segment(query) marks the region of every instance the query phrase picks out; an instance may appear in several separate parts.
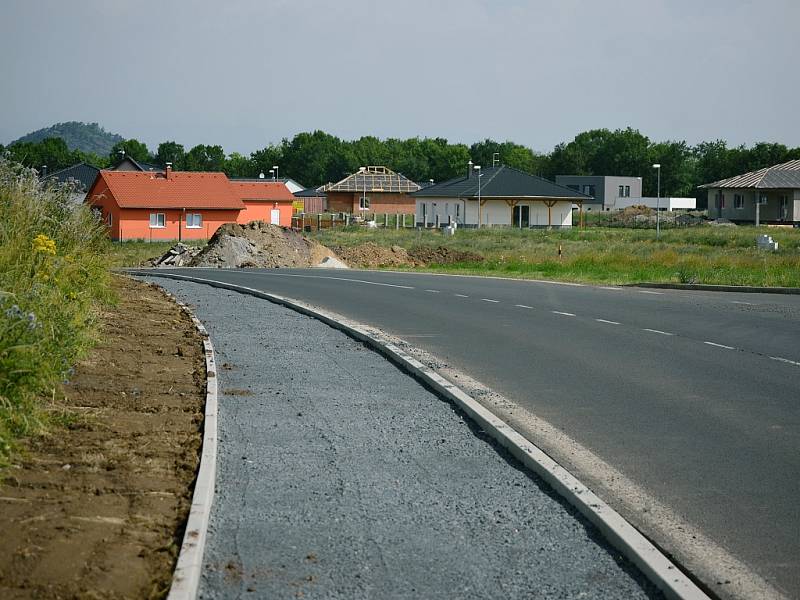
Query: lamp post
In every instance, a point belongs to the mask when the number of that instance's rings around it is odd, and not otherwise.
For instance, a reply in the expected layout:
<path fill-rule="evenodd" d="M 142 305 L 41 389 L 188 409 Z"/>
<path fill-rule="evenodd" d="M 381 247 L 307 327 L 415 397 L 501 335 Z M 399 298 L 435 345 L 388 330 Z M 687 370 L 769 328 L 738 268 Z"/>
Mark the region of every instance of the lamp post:
<path fill-rule="evenodd" d="M 660 239 L 660 179 L 661 165 L 658 163 L 652 165 L 657 171 L 657 203 L 656 207 L 657 213 L 657 222 L 656 220 L 657 228 L 657 239 Z"/>
<path fill-rule="evenodd" d="M 474 170 L 478 171 L 477 193 L 478 203 L 478 228 L 480 228 L 482 224 L 482 216 L 481 193 L 481 178 L 483 174 L 481 172 L 481 165 L 474 165 Z"/>
<path fill-rule="evenodd" d="M 274 169 L 269 169 L 270 177 L 271 177 L 274 182 L 275 180 L 275 173 Z"/>
<path fill-rule="evenodd" d="M 278 181 L 279 179 L 279 167 L 276 165 L 273 166 L 273 167 L 275 174 L 275 181 Z"/>

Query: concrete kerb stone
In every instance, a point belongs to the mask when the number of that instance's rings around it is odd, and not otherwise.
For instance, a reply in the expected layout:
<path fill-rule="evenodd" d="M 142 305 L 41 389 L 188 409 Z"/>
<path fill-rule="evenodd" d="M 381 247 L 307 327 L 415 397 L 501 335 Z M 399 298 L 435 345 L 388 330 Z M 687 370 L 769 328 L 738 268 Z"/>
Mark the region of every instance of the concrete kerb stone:
<path fill-rule="evenodd" d="M 202 338 L 206 367 L 206 397 L 204 411 L 203 437 L 200 462 L 187 524 L 167 600 L 193 600 L 198 593 L 208 526 L 215 490 L 217 454 L 217 432 L 218 388 L 214 346 L 205 327 L 188 306 L 178 300 L 173 294 L 161 288 L 163 293 L 177 304 L 191 319 Z"/>
<path fill-rule="evenodd" d="M 130 271 L 131 274 L 160 277 L 193 282 L 247 294 L 276 303 L 317 319 L 372 348 L 441 396 L 453 403 L 524 465 L 539 476 L 598 528 L 601 534 L 669 598 L 676 600 L 711 600 L 709 596 L 641 533 L 575 477 L 542 450 L 455 385 L 396 346 L 383 340 L 367 331 L 359 324 L 316 308 L 299 301 L 247 287 L 192 276 L 144 271 Z"/>
<path fill-rule="evenodd" d="M 690 290 L 705 291 L 728 292 L 751 293 L 784 294 L 800 294 L 800 288 L 792 287 L 769 287 L 701 284 L 658 283 L 635 283 L 631 284 L 623 284 L 623 287 L 637 287 L 663 289 Z"/>

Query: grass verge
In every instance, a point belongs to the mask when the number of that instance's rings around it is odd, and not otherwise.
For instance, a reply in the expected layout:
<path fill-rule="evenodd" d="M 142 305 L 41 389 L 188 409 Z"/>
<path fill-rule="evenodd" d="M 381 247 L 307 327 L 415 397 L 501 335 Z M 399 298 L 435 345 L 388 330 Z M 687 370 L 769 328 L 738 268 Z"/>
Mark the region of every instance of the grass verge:
<path fill-rule="evenodd" d="M 112 300 L 109 285 L 107 233 L 87 206 L 75 204 L 70 198 L 70 188 L 41 184 L 34 172 L 0 158 L 0 466 L 8 460 L 17 438 L 42 431 L 47 421 L 41 398 L 53 397 L 57 384 L 69 377 L 73 363 L 91 346 L 97 306 Z"/>

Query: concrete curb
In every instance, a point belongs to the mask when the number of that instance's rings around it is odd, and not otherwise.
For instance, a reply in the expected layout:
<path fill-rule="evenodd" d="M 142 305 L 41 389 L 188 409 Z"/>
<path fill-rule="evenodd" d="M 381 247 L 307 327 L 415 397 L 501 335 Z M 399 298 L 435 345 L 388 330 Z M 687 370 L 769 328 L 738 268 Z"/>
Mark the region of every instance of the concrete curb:
<path fill-rule="evenodd" d="M 374 349 L 419 381 L 460 408 L 482 429 L 489 434 L 529 469 L 538 475 L 600 530 L 604 537 L 671 600 L 710 600 L 709 596 L 636 529 L 581 482 L 539 448 L 455 385 L 393 344 L 384 342 L 366 330 L 360 325 L 295 300 L 247 287 L 196 277 L 147 271 L 130 271 L 131 274 L 159 277 L 193 282 L 247 294 L 276 303 L 317 319 Z"/>
<path fill-rule="evenodd" d="M 800 288 L 788 287 L 767 287 L 745 286 L 698 284 L 658 283 L 637 283 L 633 284 L 623 284 L 622 287 L 637 287 L 667 289 L 708 291 L 727 292 L 754 293 L 781 294 L 800 294 Z"/>
<path fill-rule="evenodd" d="M 173 295 L 162 288 L 163 292 L 179 306 L 191 319 L 203 339 L 203 343 L 207 374 L 206 379 L 206 396 L 201 457 L 189 515 L 183 540 L 167 600 L 193 600 L 197 597 L 202 567 L 208 524 L 215 491 L 217 448 L 217 429 L 218 387 L 216 373 L 215 352 L 207 331 L 188 306 L 181 302 Z"/>

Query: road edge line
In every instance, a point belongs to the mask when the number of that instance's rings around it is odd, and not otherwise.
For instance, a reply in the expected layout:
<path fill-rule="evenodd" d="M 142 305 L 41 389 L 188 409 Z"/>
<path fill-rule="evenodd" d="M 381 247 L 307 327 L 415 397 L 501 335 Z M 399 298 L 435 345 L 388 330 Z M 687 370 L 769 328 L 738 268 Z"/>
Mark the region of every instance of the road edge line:
<path fill-rule="evenodd" d="M 671 600 L 707 600 L 711 598 L 639 531 L 585 485 L 537 446 L 458 387 L 393 344 L 384 342 L 356 324 L 347 322 L 312 306 L 292 299 L 247 287 L 198 277 L 141 270 L 129 270 L 130 274 L 199 283 L 250 295 L 278 304 L 319 320 L 328 325 L 371 347 L 413 377 L 464 411 L 471 419 L 526 467 L 538 475 L 598 529 L 608 542 L 629 560 Z"/>
<path fill-rule="evenodd" d="M 794 287 L 771 287 L 706 284 L 655 283 L 641 282 L 641 283 L 622 284 L 622 287 L 632 288 L 632 287 L 662 289 L 725 292 L 777 294 L 796 295 L 800 295 L 800 288 Z"/>
<path fill-rule="evenodd" d="M 209 521 L 215 490 L 217 451 L 218 389 L 215 350 L 205 327 L 188 306 L 162 287 L 158 286 L 164 294 L 179 306 L 191 319 L 202 339 L 206 370 L 206 398 L 204 410 L 203 435 L 200 460 L 188 519 L 167 599 L 172 600 L 194 600 L 198 594 Z"/>

